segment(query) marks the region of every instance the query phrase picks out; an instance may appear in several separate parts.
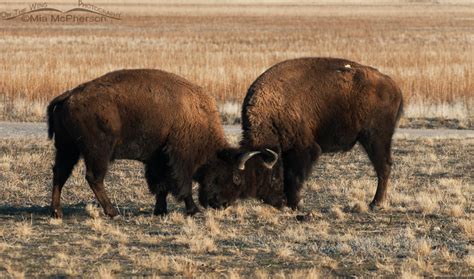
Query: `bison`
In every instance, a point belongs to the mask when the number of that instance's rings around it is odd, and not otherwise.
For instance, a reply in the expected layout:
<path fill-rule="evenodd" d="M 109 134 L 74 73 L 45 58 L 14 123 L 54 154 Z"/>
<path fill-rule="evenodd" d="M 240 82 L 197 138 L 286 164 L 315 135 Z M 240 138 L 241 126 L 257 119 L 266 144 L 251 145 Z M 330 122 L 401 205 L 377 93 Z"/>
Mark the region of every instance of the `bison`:
<path fill-rule="evenodd" d="M 60 198 L 62 188 L 81 155 L 84 159 L 86 168 L 86 179 L 106 214 L 112 217 L 117 216 L 118 212 L 111 203 L 104 190 L 104 179 L 110 162 L 116 159 L 129 159 L 141 161 L 145 164 L 145 174 L 149 190 L 156 195 L 155 215 L 167 214 L 166 198 L 170 191 L 178 200 L 184 200 L 187 214 L 193 214 L 199 211 L 192 198 L 192 180 L 193 174 L 199 166 L 216 156 L 217 151 L 228 148 L 215 101 L 199 87 L 176 75 L 158 70 L 142 69 L 140 70 L 119 70 L 85 83 L 53 99 L 47 107 L 49 138 L 54 140 L 56 155 L 53 169 L 52 214 L 56 217 L 62 217 Z"/>
<path fill-rule="evenodd" d="M 242 189 L 255 188 L 264 193 L 283 191 L 287 206 L 296 209 L 300 201 L 300 191 L 314 164 L 322 153 L 348 151 L 358 142 L 362 145 L 371 161 L 377 174 L 378 184 L 375 196 L 370 205 L 373 210 L 382 204 L 386 198 L 387 186 L 392 164 L 391 153 L 391 143 L 397 122 L 402 112 L 403 103 L 401 90 L 390 77 L 381 73 L 377 69 L 347 60 L 334 58 L 302 58 L 280 62 L 273 66 L 256 79 L 249 88 L 242 107 L 242 125 L 243 133 L 239 151 L 274 149 L 280 157 L 273 172 L 257 170 L 259 176 L 246 184 L 235 178 L 239 163 L 239 156 L 203 165 L 198 172 L 197 179 L 200 183 L 200 201 L 203 206 L 220 207 L 230 204 L 241 197 Z M 255 181 L 262 182 L 257 185 L 247 185 Z M 282 193 L 272 193 L 276 196 Z"/>

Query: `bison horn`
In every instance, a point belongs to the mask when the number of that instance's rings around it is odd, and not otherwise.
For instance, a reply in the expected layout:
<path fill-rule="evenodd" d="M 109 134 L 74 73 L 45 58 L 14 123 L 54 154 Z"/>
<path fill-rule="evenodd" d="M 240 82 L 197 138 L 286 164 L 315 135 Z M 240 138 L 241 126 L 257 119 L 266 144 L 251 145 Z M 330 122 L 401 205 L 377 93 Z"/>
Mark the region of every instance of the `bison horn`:
<path fill-rule="evenodd" d="M 264 162 L 264 166 L 269 169 L 272 169 L 276 163 L 278 159 L 278 154 L 272 150 L 267 148 L 266 151 L 270 152 L 269 153 L 273 155 L 273 159 L 272 161 L 267 163 L 268 162 Z"/>
<path fill-rule="evenodd" d="M 246 162 L 254 156 L 261 153 L 260 151 L 254 151 L 252 152 L 248 152 L 243 155 L 242 156 L 240 159 L 239 166 L 239 170 L 245 170 L 245 166 Z"/>
<path fill-rule="evenodd" d="M 245 166 L 246 162 L 254 156 L 259 154 L 262 152 L 258 151 L 251 151 L 253 152 L 248 152 L 243 155 L 242 156 L 240 159 L 239 166 L 239 170 L 245 170 Z M 264 166 L 269 169 L 272 169 L 273 167 L 276 163 L 278 159 L 278 154 L 272 150 L 270 149 L 266 149 L 266 151 L 270 153 L 273 157 L 273 160 L 270 162 L 264 162 Z"/>

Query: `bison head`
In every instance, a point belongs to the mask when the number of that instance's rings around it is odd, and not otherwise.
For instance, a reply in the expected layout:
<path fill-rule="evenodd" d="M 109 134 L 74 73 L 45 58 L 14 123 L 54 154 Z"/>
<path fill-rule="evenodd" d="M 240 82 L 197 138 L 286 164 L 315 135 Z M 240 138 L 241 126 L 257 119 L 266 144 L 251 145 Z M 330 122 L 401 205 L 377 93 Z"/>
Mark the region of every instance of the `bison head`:
<path fill-rule="evenodd" d="M 234 149 L 230 148 L 218 152 L 216 157 L 198 170 L 195 176 L 195 180 L 199 182 L 200 186 L 199 193 L 199 201 L 205 207 L 219 208 L 226 207 L 234 203 L 238 199 L 242 199 L 252 197 L 260 200 L 275 207 L 280 208 L 286 204 L 286 200 L 283 188 L 283 170 L 281 162 L 277 153 L 269 149 L 264 149 L 260 151 L 244 151 L 240 149 Z"/>

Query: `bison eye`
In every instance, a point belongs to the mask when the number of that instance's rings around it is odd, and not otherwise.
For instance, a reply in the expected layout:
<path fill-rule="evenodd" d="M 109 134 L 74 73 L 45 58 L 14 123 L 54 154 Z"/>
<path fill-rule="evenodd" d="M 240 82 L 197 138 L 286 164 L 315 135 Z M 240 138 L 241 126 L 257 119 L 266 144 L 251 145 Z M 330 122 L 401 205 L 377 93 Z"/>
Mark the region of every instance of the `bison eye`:
<path fill-rule="evenodd" d="M 240 185 L 242 181 L 241 182 L 241 177 L 239 175 L 235 174 L 233 176 L 233 183 L 237 185 Z"/>

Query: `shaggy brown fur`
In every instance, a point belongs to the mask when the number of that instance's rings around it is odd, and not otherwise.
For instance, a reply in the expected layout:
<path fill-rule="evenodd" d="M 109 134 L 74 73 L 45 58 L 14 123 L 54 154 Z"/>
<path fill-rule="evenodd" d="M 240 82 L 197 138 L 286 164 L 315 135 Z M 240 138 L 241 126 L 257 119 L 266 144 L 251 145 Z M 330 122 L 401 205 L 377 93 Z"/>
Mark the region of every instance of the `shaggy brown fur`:
<path fill-rule="evenodd" d="M 358 142 L 363 146 L 373 164 L 378 177 L 378 188 L 371 204 L 372 208 L 381 204 L 385 199 L 388 180 L 392 163 L 391 154 L 391 139 L 402 110 L 402 95 L 400 90 L 391 78 L 381 73 L 376 69 L 343 59 L 327 58 L 301 58 L 282 62 L 272 67 L 260 76 L 250 87 L 243 103 L 242 115 L 243 137 L 241 147 L 245 149 L 258 149 L 269 148 L 280 151 L 284 176 L 284 186 L 271 185 L 272 189 L 284 189 L 288 206 L 296 209 L 300 200 L 300 190 L 312 167 L 322 153 L 350 150 Z M 215 196 L 229 188 L 228 183 L 204 185 L 205 190 L 200 192 L 212 192 Z M 230 173 L 223 165 L 216 173 Z M 215 203 L 221 204 L 224 200 Z"/>
<path fill-rule="evenodd" d="M 52 210 L 55 217 L 62 217 L 60 202 L 61 190 L 80 156 L 83 156 L 86 167 L 86 178 L 106 214 L 112 217 L 118 214 L 105 193 L 103 180 L 110 162 L 116 159 L 131 159 L 144 162 L 146 170 L 146 177 L 150 191 L 156 195 L 155 214 L 163 214 L 167 212 L 166 198 L 169 191 L 179 200 L 184 200 L 188 214 L 195 214 L 198 210 L 192 198 L 192 176 L 199 166 L 214 157 L 217 151 L 227 147 L 217 108 L 213 99 L 203 92 L 201 88 L 176 75 L 158 70 L 122 70 L 113 72 L 81 85 L 55 98 L 48 107 L 49 138 L 55 137 L 56 156 L 53 174 Z"/>

